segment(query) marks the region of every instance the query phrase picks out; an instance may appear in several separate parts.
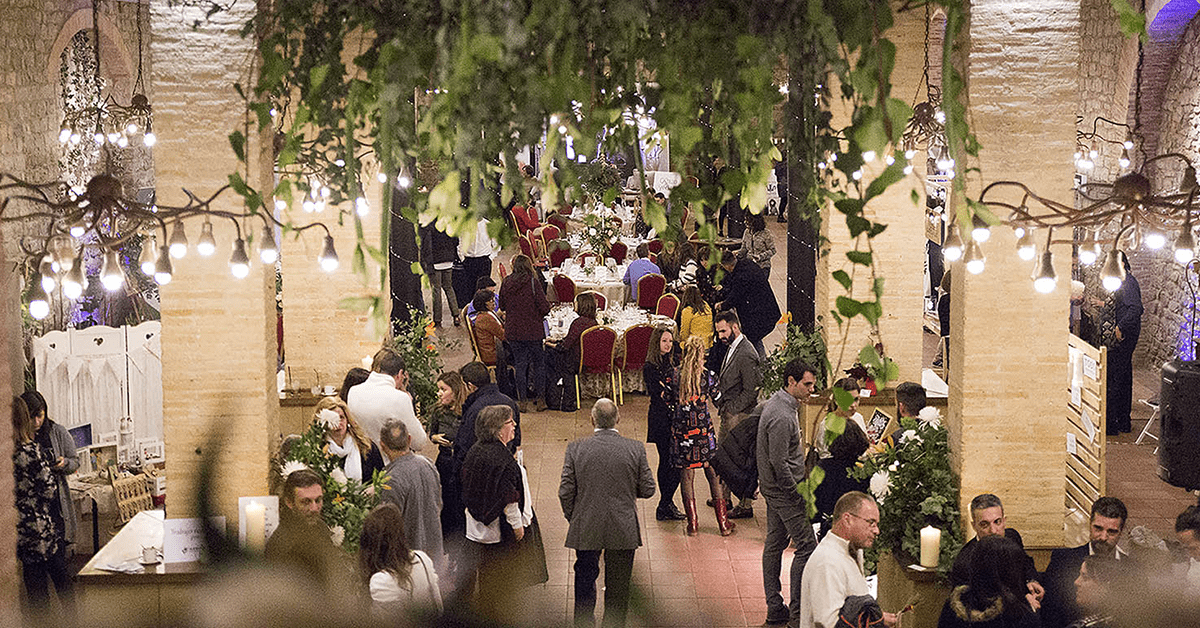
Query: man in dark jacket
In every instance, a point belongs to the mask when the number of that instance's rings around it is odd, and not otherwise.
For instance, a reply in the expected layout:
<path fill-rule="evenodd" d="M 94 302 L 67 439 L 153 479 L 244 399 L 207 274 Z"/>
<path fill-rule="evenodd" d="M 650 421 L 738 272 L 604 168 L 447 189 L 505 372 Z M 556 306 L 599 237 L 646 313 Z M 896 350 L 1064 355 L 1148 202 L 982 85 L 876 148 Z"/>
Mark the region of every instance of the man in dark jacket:
<path fill-rule="evenodd" d="M 721 282 L 721 296 L 722 302 L 718 310 L 731 309 L 737 312 L 743 332 L 762 358 L 766 355 L 763 340 L 774 328 L 781 316 L 780 310 L 766 275 L 754 262 L 744 258 L 739 260 L 732 251 L 726 251 L 722 256 L 722 266 L 725 272 L 724 278 Z"/>
<path fill-rule="evenodd" d="M 1076 600 L 1077 587 L 1075 583 L 1080 573 L 1080 569 L 1086 557 L 1093 554 L 1103 554 L 1112 557 L 1123 565 L 1128 565 L 1128 555 L 1117 546 L 1127 520 L 1127 509 L 1119 499 L 1112 497 L 1101 497 L 1094 502 L 1091 511 L 1089 543 L 1078 547 L 1053 550 L 1050 561 L 1043 578 L 1046 593 L 1041 611 L 1042 625 L 1047 628 L 1062 628 L 1084 616 Z"/>
<path fill-rule="evenodd" d="M 453 322 L 456 327 L 461 324 L 459 306 L 452 280 L 453 267 L 458 257 L 458 239 L 450 236 L 438 229 L 432 224 L 421 227 L 420 231 L 421 243 L 421 264 L 430 281 L 432 301 L 432 316 L 435 326 L 441 327 L 442 317 L 442 292 L 446 295 L 452 316 Z"/>
<path fill-rule="evenodd" d="M 453 456 L 456 463 L 455 475 L 470 448 L 476 442 L 475 425 L 479 413 L 483 408 L 494 405 L 504 405 L 512 408 L 516 434 L 508 446 L 514 453 L 521 443 L 520 411 L 517 402 L 501 392 L 496 384 L 492 381 L 487 367 L 482 362 L 470 362 L 459 370 L 469 393 L 463 404 L 463 414 L 453 447 Z"/>

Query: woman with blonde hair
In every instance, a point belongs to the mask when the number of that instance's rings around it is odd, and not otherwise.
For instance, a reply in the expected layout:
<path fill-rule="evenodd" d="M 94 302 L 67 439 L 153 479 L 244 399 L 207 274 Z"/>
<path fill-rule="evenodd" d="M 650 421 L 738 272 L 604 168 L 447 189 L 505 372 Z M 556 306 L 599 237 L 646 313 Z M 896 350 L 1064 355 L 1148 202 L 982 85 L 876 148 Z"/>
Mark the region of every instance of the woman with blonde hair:
<path fill-rule="evenodd" d="M 347 404 L 339 398 L 330 396 L 323 398 L 317 403 L 314 413 L 314 422 L 325 427 L 326 433 L 325 454 L 340 459 L 339 466 L 348 478 L 365 484 L 371 482 L 375 472 L 384 468 L 383 458 L 377 445 L 371 441 L 350 414 Z"/>
<path fill-rule="evenodd" d="M 716 449 L 716 440 L 708 405 L 716 386 L 716 378 L 705 367 L 705 350 L 703 341 L 697 336 L 691 336 L 684 342 L 683 355 L 676 379 L 678 383 L 677 408 L 671 424 L 673 464 L 682 471 L 680 485 L 687 521 L 686 533 L 691 536 L 698 534 L 698 517 L 694 492 L 694 473 L 696 468 L 703 468 L 711 493 L 720 535 L 727 536 L 733 532 L 735 524 L 727 519 L 726 505 L 716 475 L 709 463 Z"/>
<path fill-rule="evenodd" d="M 463 537 L 465 526 L 465 517 L 461 499 L 457 470 L 453 457 L 453 444 L 462 420 L 463 404 L 467 396 L 466 386 L 460 374 L 455 371 L 446 371 L 437 377 L 438 402 L 428 418 L 427 427 L 432 441 L 438 444 L 438 453 L 435 463 L 440 478 L 442 499 L 441 522 L 444 547 L 448 547 Z M 453 558 L 459 557 L 454 550 L 449 550 Z"/>

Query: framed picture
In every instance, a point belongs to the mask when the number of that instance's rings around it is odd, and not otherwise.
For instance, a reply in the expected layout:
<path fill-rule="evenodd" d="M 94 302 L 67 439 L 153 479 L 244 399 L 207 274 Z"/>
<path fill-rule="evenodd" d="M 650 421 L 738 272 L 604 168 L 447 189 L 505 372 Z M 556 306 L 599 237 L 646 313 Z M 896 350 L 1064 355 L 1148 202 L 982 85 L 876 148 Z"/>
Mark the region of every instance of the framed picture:
<path fill-rule="evenodd" d="M 898 429 L 898 425 L 895 419 L 880 409 L 876 408 L 867 423 L 867 436 L 873 446 L 889 436 Z"/>

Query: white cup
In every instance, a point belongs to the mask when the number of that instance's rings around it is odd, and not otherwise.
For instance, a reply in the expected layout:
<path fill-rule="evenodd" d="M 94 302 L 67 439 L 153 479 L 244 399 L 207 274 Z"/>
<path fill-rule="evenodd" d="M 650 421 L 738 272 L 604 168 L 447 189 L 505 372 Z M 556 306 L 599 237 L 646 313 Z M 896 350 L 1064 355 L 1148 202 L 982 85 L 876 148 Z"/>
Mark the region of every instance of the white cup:
<path fill-rule="evenodd" d="M 334 395 L 335 391 L 335 387 L 332 385 L 325 385 L 323 389 L 323 394 L 326 396 L 330 396 Z"/>
<path fill-rule="evenodd" d="M 157 562 L 158 558 L 158 552 L 156 547 L 143 547 L 142 556 L 142 562 L 147 563 Z"/>

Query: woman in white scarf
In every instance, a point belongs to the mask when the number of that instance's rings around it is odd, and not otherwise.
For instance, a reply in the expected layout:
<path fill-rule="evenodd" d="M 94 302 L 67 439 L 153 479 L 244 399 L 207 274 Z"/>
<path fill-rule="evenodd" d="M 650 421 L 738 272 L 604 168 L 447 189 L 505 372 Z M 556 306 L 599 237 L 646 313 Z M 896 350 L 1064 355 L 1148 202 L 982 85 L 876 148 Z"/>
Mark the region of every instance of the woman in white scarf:
<path fill-rule="evenodd" d="M 346 403 L 337 397 L 325 397 L 317 403 L 313 420 L 326 429 L 326 442 L 325 449 L 327 454 L 340 460 L 340 467 L 346 478 L 335 478 L 341 481 L 354 480 L 360 483 L 370 483 L 375 471 L 383 468 L 383 459 L 378 447 L 368 439 L 350 414 Z"/>

